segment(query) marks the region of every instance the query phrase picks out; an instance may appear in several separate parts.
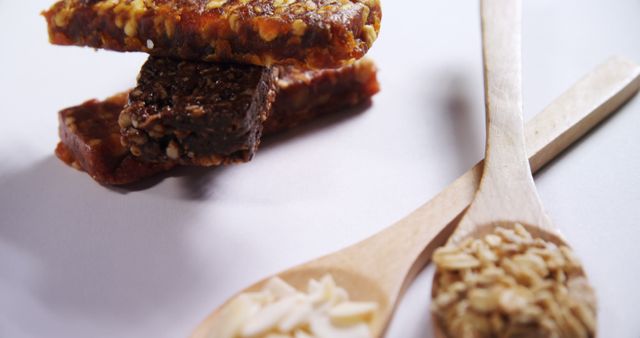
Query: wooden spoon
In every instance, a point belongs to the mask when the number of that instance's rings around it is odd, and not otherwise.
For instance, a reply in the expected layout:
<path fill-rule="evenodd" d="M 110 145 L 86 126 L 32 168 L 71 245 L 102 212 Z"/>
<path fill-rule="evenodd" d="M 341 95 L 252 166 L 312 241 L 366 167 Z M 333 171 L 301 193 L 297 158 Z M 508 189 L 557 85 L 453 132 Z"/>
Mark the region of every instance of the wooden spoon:
<path fill-rule="evenodd" d="M 492 227 L 498 224 L 520 223 L 529 227 L 535 228 L 535 232 L 557 237 L 558 233 L 544 211 L 536 190 L 526 152 L 522 107 L 521 74 L 521 0 L 481 0 L 481 6 L 486 108 L 487 136 L 483 173 L 479 188 L 473 201 L 449 241 L 454 244 L 471 235 L 477 233 L 480 227 Z"/>
<path fill-rule="evenodd" d="M 380 305 L 371 326 L 373 336 L 378 337 L 383 335 L 399 298 L 405 289 L 429 260 L 434 249 L 443 244 L 453 229 L 455 222 L 472 200 L 479 183 L 482 167 L 479 163 L 431 200 L 411 214 L 385 230 L 359 243 L 340 251 L 282 272 L 276 275 L 298 288 L 304 288 L 309 279 L 318 278 L 328 273 L 333 275 L 338 285 L 346 289 L 355 301 L 376 301 Z M 615 58 L 599 67 L 578 83 L 532 120 L 527 127 L 528 152 L 534 171 L 539 169 L 617 109 L 640 89 L 640 67 L 621 58 Z M 208 316 L 194 331 L 192 338 L 215 338 L 227 302 Z M 240 292 L 259 290 L 270 277 Z"/>
<path fill-rule="evenodd" d="M 481 238 L 493 231 L 497 226 L 512 227 L 517 223 L 522 225 L 535 237 L 541 238 L 561 246 L 568 246 L 545 212 L 536 190 L 527 155 L 522 109 L 521 70 L 521 0 L 481 0 L 481 7 L 487 134 L 484 168 L 480 184 L 473 201 L 461 219 L 457 228 L 449 240 L 449 244 L 457 245 L 468 238 Z M 433 319 L 437 336 L 444 337 L 440 321 Z M 438 278 L 434 278 L 433 290 L 436 291 Z"/>

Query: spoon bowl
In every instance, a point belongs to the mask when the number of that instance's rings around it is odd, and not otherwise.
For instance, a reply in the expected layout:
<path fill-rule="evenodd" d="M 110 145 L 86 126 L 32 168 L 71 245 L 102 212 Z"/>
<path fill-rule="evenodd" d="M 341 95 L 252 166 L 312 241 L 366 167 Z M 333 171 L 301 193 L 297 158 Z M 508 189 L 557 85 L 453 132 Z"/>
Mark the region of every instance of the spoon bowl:
<path fill-rule="evenodd" d="M 499 228 L 511 230 L 515 230 L 516 226 L 513 222 L 495 222 L 495 223 L 476 226 L 472 231 L 468 233 L 463 237 L 457 237 L 456 239 L 448 241 L 448 245 L 456 246 L 461 244 L 470 239 L 481 239 L 488 235 L 494 234 L 494 229 Z M 559 232 L 555 231 L 550 231 L 539 226 L 535 225 L 522 224 L 518 223 L 521 226 L 535 239 L 540 239 L 553 244 L 559 247 L 569 247 L 569 245 Z M 436 338 L 453 338 L 447 334 L 447 330 L 443 326 L 442 319 L 438 318 L 432 311 L 431 318 L 433 325 L 433 332 Z M 442 271 L 436 270 L 433 279 L 431 294 L 431 299 L 435 299 L 438 294 L 437 290 L 442 289 L 440 283 L 442 275 Z M 571 274 L 573 280 L 581 277 L 586 280 L 586 274 L 581 264 L 578 268 L 573 270 Z"/>
<path fill-rule="evenodd" d="M 378 305 L 377 309 L 371 316 L 369 327 L 373 337 L 381 337 L 386 329 L 388 319 L 393 311 L 393 305 L 390 301 L 388 294 L 381 288 L 378 282 L 365 275 L 327 263 L 330 258 L 326 260 L 320 259 L 285 271 L 277 275 L 262 280 L 241 291 L 212 313 L 206 320 L 201 323 L 196 331 L 192 334 L 190 338 L 212 338 L 211 332 L 216 332 L 216 328 L 221 326 L 227 319 L 224 312 L 225 307 L 239 295 L 243 293 L 260 291 L 272 277 L 278 277 L 298 290 L 306 290 L 310 279 L 320 280 L 323 276 L 331 275 L 337 285 L 346 290 L 351 301 L 374 302 Z"/>

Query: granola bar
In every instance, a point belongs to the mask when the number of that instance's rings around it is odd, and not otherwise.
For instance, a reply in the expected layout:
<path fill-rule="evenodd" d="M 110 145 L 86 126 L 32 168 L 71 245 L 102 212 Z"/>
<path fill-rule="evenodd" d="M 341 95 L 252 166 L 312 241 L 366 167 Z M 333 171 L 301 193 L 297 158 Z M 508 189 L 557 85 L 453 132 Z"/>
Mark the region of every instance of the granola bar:
<path fill-rule="evenodd" d="M 86 46 L 121 51 L 141 51 L 157 56 L 189 60 L 247 63 L 258 65 L 287 64 L 305 65 L 314 68 L 337 67 L 365 55 L 376 39 L 380 29 L 381 9 L 379 0 L 61 0 L 43 13 L 47 21 L 50 39 L 53 44 Z"/>
<path fill-rule="evenodd" d="M 185 165 L 212 166 L 249 161 L 253 156 L 259 144 L 263 124 L 275 98 L 277 69 L 255 66 L 182 61 L 165 58 L 150 57 L 143 66 L 138 79 L 138 86 L 130 93 L 129 103 L 122 112 L 119 119 L 123 142 L 133 155 L 147 162 L 159 162 L 176 161 Z"/>
<path fill-rule="evenodd" d="M 122 185 L 134 183 L 163 171 L 169 170 L 178 164 L 174 161 L 159 163 L 141 162 L 120 143 L 120 128 L 117 120 L 127 101 L 127 92 L 102 101 L 91 100 L 81 105 L 63 110 L 59 113 L 61 141 L 56 150 L 56 155 L 67 164 L 86 172 L 99 183 L 107 185 Z M 280 90 L 273 107 L 271 115 L 264 124 L 263 135 L 268 136 L 288 130 L 298 125 L 325 114 L 338 113 L 344 109 L 368 101 L 378 90 L 375 67 L 372 61 L 363 60 L 334 71 L 301 72 L 291 68 L 282 68 L 279 82 Z M 327 85 L 330 81 L 333 87 Z"/>

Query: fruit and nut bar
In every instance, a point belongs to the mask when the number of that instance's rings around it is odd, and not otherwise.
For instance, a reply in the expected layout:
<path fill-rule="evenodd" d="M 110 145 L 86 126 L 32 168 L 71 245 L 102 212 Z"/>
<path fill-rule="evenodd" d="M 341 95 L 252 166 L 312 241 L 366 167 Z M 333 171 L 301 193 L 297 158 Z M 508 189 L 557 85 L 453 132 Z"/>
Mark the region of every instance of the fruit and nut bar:
<path fill-rule="evenodd" d="M 128 101 L 126 93 L 120 94 L 101 102 L 93 100 L 78 106 L 60 111 L 60 134 L 61 140 L 56 150 L 56 155 L 69 165 L 86 172 L 99 183 L 107 185 L 121 185 L 134 183 L 176 166 L 176 162 L 153 163 L 141 162 L 120 143 L 120 128 L 118 124 L 118 117 Z M 378 90 L 375 67 L 372 61 L 362 60 L 352 65 L 330 71 L 301 72 L 288 67 L 281 69 L 282 73 L 279 81 L 280 91 L 276 98 L 271 115 L 264 124 L 263 135 L 267 136 L 286 131 L 295 126 L 326 114 L 338 113 L 349 107 L 368 101 Z M 308 93 L 317 93 L 315 98 Z M 327 86 L 329 81 L 334 86 Z M 298 101 L 304 98 L 309 101 Z"/>
<path fill-rule="evenodd" d="M 108 185 L 119 185 L 131 183 L 169 169 L 176 164 L 171 162 L 159 163 L 143 163 L 135 159 L 120 142 L 120 129 L 117 123 L 118 116 L 127 102 L 128 93 L 122 93 L 102 101 L 90 100 L 78 106 L 65 109 L 59 112 L 59 133 L 61 141 L 56 148 L 56 155 L 63 161 L 77 169 L 84 170 L 97 182 Z"/>
<path fill-rule="evenodd" d="M 277 69 L 256 66 L 182 61 L 165 58 L 150 57 L 141 69 L 137 87 L 130 93 L 129 103 L 123 110 L 119 119 L 123 142 L 133 155 L 147 162 L 177 161 L 185 165 L 212 166 L 249 161 L 253 156 L 260 141 L 263 123 L 267 118 L 276 94 L 276 83 Z"/>
<path fill-rule="evenodd" d="M 152 55 L 188 60 L 217 61 L 243 63 L 267 66 L 274 64 L 289 64 L 306 65 L 314 68 L 337 67 L 365 55 L 376 39 L 380 28 L 381 10 L 379 0 L 61 0 L 43 13 L 47 21 L 51 43 L 62 45 L 77 45 L 121 51 L 142 51 Z"/>
<path fill-rule="evenodd" d="M 594 292 L 584 274 L 582 266 L 571 249 L 534 236 L 518 223 L 513 228 L 499 227 L 482 238 L 467 240 L 460 245 L 451 245 L 438 249 L 432 257 L 437 269 L 432 310 L 448 337 L 535 337 L 588 338 L 596 336 L 596 301 Z"/>
<path fill-rule="evenodd" d="M 326 115 L 356 106 L 366 101 L 379 91 L 376 66 L 370 59 L 364 58 L 349 65 L 334 69 L 312 70 L 303 70 L 297 67 L 289 66 L 279 67 L 279 78 L 277 82 L 278 92 L 276 100 L 273 105 L 273 113 L 264 125 L 264 133 L 271 133 L 275 130 L 289 129 L 297 125 L 320 115 Z"/>

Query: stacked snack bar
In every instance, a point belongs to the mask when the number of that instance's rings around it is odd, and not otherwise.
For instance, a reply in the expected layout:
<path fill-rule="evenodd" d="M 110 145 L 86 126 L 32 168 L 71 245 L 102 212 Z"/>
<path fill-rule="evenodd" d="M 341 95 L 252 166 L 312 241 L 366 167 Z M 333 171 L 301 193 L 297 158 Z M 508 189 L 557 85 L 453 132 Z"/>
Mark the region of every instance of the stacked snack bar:
<path fill-rule="evenodd" d="M 374 43 L 380 28 L 381 12 L 379 0 L 64 0 L 57 3 L 44 13 L 48 23 L 50 39 L 53 44 L 86 46 L 121 51 L 143 51 L 155 56 L 192 60 L 233 62 L 268 66 L 276 64 L 294 64 L 316 68 L 336 67 L 362 57 Z"/>
<path fill-rule="evenodd" d="M 122 93 L 103 101 L 92 100 L 78 106 L 65 109 L 59 113 L 61 140 L 56 150 L 57 156 L 70 165 L 86 172 L 99 183 L 109 185 L 131 184 L 158 173 L 169 170 L 177 165 L 177 161 L 153 162 L 144 162 L 130 152 L 121 142 L 121 131 L 117 121 L 128 102 L 128 93 Z M 263 132 L 266 137 L 286 131 L 306 122 L 328 114 L 344 112 L 351 108 L 367 102 L 378 90 L 375 65 L 370 60 L 362 59 L 351 65 L 335 69 L 301 71 L 293 67 L 282 67 L 277 83 L 279 91 L 270 116 L 264 123 Z"/>
<path fill-rule="evenodd" d="M 64 161 L 87 172 L 98 182 L 111 185 L 128 184 L 179 165 L 213 166 L 249 161 L 259 146 L 262 133 L 273 134 L 318 116 L 365 102 L 378 91 L 375 66 L 368 60 L 358 60 L 371 46 L 379 31 L 381 14 L 378 0 L 105 0 L 62 0 L 43 13 L 49 25 L 50 40 L 53 44 L 86 46 L 121 51 L 144 51 L 152 55 L 143 66 L 134 89 L 101 102 L 93 101 L 60 111 L 60 143 L 55 153 Z M 312 69 L 320 66 L 340 67 L 335 69 Z"/>

